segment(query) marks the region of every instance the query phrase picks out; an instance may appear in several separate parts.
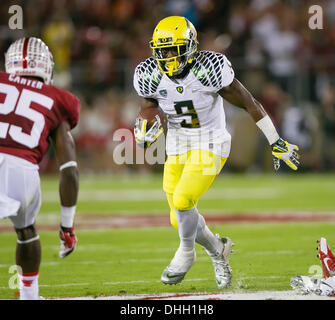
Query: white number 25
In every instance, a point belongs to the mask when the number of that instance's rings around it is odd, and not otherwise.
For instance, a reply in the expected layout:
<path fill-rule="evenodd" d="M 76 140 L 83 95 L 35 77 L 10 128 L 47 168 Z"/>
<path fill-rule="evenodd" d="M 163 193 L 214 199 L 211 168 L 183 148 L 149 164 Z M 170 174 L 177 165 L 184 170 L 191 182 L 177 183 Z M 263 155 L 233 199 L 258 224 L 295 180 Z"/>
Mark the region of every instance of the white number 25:
<path fill-rule="evenodd" d="M 0 83 L 0 93 L 6 94 L 4 102 L 0 104 L 0 119 L 2 114 L 7 115 L 15 110 L 15 114 L 31 120 L 33 124 L 30 134 L 24 133 L 21 127 L 15 125 L 0 121 L 0 138 L 6 138 L 7 134 L 15 141 L 32 149 L 38 146 L 40 137 L 45 125 L 45 119 L 42 113 L 30 108 L 32 101 L 47 109 L 51 110 L 54 102 L 51 98 L 39 93 L 24 88 L 19 98 L 20 91 L 14 86 Z"/>

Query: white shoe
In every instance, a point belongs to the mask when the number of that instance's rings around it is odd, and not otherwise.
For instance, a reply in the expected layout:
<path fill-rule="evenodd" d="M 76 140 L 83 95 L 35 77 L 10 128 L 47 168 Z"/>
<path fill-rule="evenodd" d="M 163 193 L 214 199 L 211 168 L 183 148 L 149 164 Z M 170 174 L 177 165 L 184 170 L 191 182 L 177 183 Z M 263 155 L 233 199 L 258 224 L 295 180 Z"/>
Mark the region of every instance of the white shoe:
<path fill-rule="evenodd" d="M 319 295 L 327 296 L 335 294 L 335 292 L 333 288 L 322 280 L 323 279 L 317 279 L 311 278 L 307 276 L 295 276 L 291 278 L 290 283 L 292 288 L 297 291 L 305 295 L 313 293 Z"/>
<path fill-rule="evenodd" d="M 233 244 L 230 238 L 221 238 L 217 233 L 216 236 L 220 242 L 221 240 L 223 244 L 223 247 L 222 251 L 219 255 L 215 256 L 211 255 L 212 261 L 214 268 L 216 282 L 219 289 L 224 289 L 229 287 L 231 283 L 232 275 L 232 270 L 229 264 L 229 257 L 232 251 L 232 248 Z"/>
<path fill-rule="evenodd" d="M 196 252 L 194 248 L 190 251 L 184 251 L 179 247 L 175 254 L 175 255 L 170 264 L 166 267 L 161 276 L 161 281 L 165 284 L 176 284 L 181 282 L 188 271 L 194 263 L 196 259 Z"/>

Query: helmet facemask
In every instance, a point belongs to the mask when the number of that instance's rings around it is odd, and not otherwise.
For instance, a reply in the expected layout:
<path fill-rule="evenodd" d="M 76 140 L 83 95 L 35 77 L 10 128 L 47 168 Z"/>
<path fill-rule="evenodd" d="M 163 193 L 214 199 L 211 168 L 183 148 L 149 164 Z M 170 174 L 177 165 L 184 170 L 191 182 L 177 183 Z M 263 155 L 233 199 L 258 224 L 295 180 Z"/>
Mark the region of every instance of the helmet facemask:
<path fill-rule="evenodd" d="M 163 73 L 167 73 L 170 76 L 177 75 L 181 73 L 187 64 L 192 62 L 193 56 L 196 50 L 196 45 L 194 41 L 186 40 L 179 44 L 165 43 L 161 45 L 156 46 L 156 47 L 152 45 L 152 41 L 150 44 L 152 49 L 153 49 L 153 53 L 159 66 Z M 164 54 L 164 49 L 168 49 L 176 51 L 176 55 L 172 57 L 167 57 Z"/>

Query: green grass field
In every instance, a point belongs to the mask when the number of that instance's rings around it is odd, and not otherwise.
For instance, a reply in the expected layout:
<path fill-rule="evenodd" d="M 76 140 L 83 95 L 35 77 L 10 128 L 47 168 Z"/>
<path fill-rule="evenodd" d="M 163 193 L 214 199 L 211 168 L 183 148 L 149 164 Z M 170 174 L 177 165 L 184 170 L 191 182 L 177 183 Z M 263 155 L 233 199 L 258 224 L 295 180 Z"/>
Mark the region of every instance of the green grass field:
<path fill-rule="evenodd" d="M 78 228 L 77 233 L 79 241 L 77 249 L 73 254 L 62 260 L 58 258 L 59 242 L 57 231 L 39 231 L 42 247 L 42 261 L 39 280 L 40 294 L 45 297 L 80 297 L 87 296 L 174 292 L 218 292 L 214 279 L 214 272 L 210 261 L 203 249 L 197 246 L 197 262 L 191 269 L 182 283 L 176 286 L 164 286 L 159 280 L 162 271 L 172 258 L 178 245 L 178 234 L 172 227 L 136 228 L 87 230 Z M 319 262 L 316 256 L 316 240 L 322 235 L 328 239 L 330 246 L 335 248 L 335 222 L 283 222 L 281 223 L 233 223 L 210 225 L 213 232 L 231 237 L 235 245 L 231 260 L 234 275 L 231 288 L 224 291 L 290 290 L 289 280 L 292 275 L 320 272 Z M 281 212 L 292 213 L 306 211 L 316 214 L 335 214 L 335 175 L 220 175 L 212 187 L 199 203 L 200 210 L 203 215 L 232 213 L 239 214 L 244 213 Z M 77 215 L 99 214 L 110 215 L 151 215 L 168 213 L 168 207 L 161 186 L 161 176 L 81 176 L 81 182 Z M 0 232 L 0 299 L 15 299 L 14 294 L 17 290 L 9 288 L 9 281 L 15 282 L 15 273 L 10 273 L 10 268 L 14 263 L 16 237 L 13 232 Z M 43 176 L 42 181 L 43 204 L 37 222 L 37 227 L 46 224 L 57 225 L 59 221 L 58 184 L 57 177 Z M 9 220 L 1 220 L 0 225 L 10 226 Z"/>

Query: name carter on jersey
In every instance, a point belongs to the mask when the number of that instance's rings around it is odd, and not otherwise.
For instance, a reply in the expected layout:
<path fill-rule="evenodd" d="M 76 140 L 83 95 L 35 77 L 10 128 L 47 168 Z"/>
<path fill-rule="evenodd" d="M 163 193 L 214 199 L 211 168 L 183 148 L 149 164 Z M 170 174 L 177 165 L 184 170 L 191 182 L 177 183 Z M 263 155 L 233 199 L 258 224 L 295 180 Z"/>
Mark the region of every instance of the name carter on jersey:
<path fill-rule="evenodd" d="M 40 89 L 42 89 L 43 85 L 43 82 L 35 80 L 29 79 L 23 77 L 17 76 L 13 74 L 10 74 L 8 78 L 9 81 L 20 84 L 30 86 L 33 88 Z"/>

